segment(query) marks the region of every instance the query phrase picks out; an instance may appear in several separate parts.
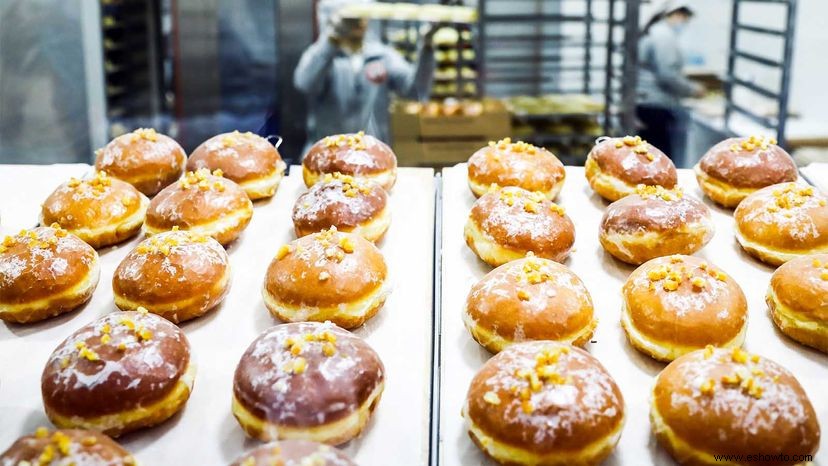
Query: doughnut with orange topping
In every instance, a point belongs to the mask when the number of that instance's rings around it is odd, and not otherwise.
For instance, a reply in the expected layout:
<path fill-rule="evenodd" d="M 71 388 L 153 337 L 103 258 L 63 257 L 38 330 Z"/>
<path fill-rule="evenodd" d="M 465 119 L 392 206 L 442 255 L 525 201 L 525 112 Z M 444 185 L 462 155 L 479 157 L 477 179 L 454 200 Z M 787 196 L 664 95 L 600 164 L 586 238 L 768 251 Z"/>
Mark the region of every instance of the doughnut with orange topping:
<path fill-rule="evenodd" d="M 58 187 L 43 203 L 39 223 L 44 226 L 56 223 L 96 249 L 120 243 L 139 233 L 144 222 L 149 200 L 133 186 L 123 181 L 109 177 L 105 172 L 98 172 L 92 177 L 84 180 L 73 178 Z"/>
<path fill-rule="evenodd" d="M 230 466 L 357 466 L 345 454 L 338 449 L 325 444 L 304 440 L 284 440 L 263 445 L 243 455 Z"/>
<path fill-rule="evenodd" d="M 300 439 L 335 445 L 344 443 L 358 436 L 364 429 L 379 401 L 384 387 L 385 369 L 377 353 L 360 338 L 330 323 L 305 322 L 278 325 L 265 331 L 248 348 L 241 358 L 235 372 L 233 387 L 232 412 L 247 434 L 259 440 Z"/>
<path fill-rule="evenodd" d="M 803 255 L 828 253 L 828 196 L 812 187 L 795 183 L 783 183 L 761 189 L 748 196 L 739 204 L 734 213 L 736 224 L 736 239 L 745 251 L 759 260 L 772 265 L 780 265 L 790 260 Z"/>
<path fill-rule="evenodd" d="M 182 179 L 161 191 L 150 203 L 144 228 L 145 234 L 152 235 L 171 230 L 175 227 L 212 237 L 224 245 L 236 240 L 249 223 L 253 214 L 253 205 L 246 193 L 233 181 L 223 178 L 221 170 L 217 170 L 212 173 L 205 169 L 201 169 L 195 172 L 187 172 Z"/>
<path fill-rule="evenodd" d="M 72 465 L 79 466 L 134 466 L 138 464 L 133 456 L 110 438 L 103 434 L 90 430 L 60 429 L 51 431 L 44 427 L 40 427 L 31 435 L 23 436 L 17 440 L 4 452 L 0 453 L 0 466 Z"/>
<path fill-rule="evenodd" d="M 122 311 L 135 311 L 142 307 L 171 321 L 177 323 L 201 316 L 219 304 L 230 290 L 230 271 L 229 258 L 223 247 L 211 237 L 188 231 L 181 231 L 174 227 L 173 231 L 161 233 L 146 239 L 124 258 L 115 270 L 112 281 L 115 303 Z"/>
<path fill-rule="evenodd" d="M 622 138 L 604 138 L 598 141 L 588 155 L 585 165 L 585 175 L 592 189 L 603 198 L 611 202 L 633 193 L 639 184 L 661 186 L 670 190 L 677 185 L 677 172 L 674 164 L 661 150 L 643 140 L 638 136 L 626 136 Z"/>
<path fill-rule="evenodd" d="M 691 197 L 685 196 L 681 188 L 666 189 L 660 186 L 651 186 L 639 185 L 634 193 L 610 204 L 604 214 L 601 224 L 599 238 L 601 244 L 608 253 L 624 262 L 637 265 L 653 258 L 675 254 L 691 254 L 699 250 L 709 242 L 715 230 L 709 209 L 700 201 Z"/>
<path fill-rule="evenodd" d="M 114 436 L 162 423 L 183 408 L 190 395 L 195 377 L 195 367 L 191 360 L 189 341 L 178 327 L 161 317 L 142 310 L 141 312 L 114 312 L 106 315 L 74 332 L 56 348 L 49 358 L 41 378 L 42 397 L 47 416 L 57 427 L 90 429 Z"/>
<path fill-rule="evenodd" d="M 76 236 L 69 233 L 55 224 L 51 227 L 40 227 L 29 230 L 24 230 L 13 236 L 6 236 L 0 245 L 0 320 L 18 323 L 26 323 L 38 321 L 70 311 L 89 301 L 98 284 L 100 273 L 99 257 L 95 250 Z"/>
<path fill-rule="evenodd" d="M 250 132 L 233 131 L 212 137 L 197 147 L 190 156 L 187 162 L 187 170 L 195 172 L 200 169 L 221 170 L 226 178 L 235 182 L 246 192 L 251 200 L 273 197 L 284 175 L 286 166 L 277 149 L 266 139 Z"/>
<path fill-rule="evenodd" d="M 789 154 L 777 144 L 776 139 L 757 136 L 729 138 L 713 146 L 700 160 L 694 169 L 698 183 L 702 191 L 717 204 L 733 209 L 747 196 L 759 189 L 776 184 L 796 181 L 798 177 L 797 167 Z"/>
<path fill-rule="evenodd" d="M 152 196 L 181 177 L 184 172 L 184 168 L 186 161 L 186 155 L 182 147 L 173 139 L 154 130 L 142 128 L 115 138 L 104 147 L 96 151 L 95 168 L 132 185 L 146 196 Z"/>
<path fill-rule="evenodd" d="M 794 454 L 814 456 L 819 448 L 820 428 L 815 411 L 807 395 L 795 377 L 787 370 L 773 361 L 738 349 L 717 349 L 709 346 L 685 355 L 672 362 L 658 375 L 650 400 L 650 417 L 652 430 L 659 443 L 679 464 L 697 466 L 723 464 L 718 455 L 751 455 L 758 460 L 731 464 L 762 465 L 758 455 L 780 459 L 773 464 L 795 464 Z M 790 458 L 786 461 L 781 459 L 784 455 Z"/>
<path fill-rule="evenodd" d="M 464 230 L 464 234 L 467 245 L 485 262 L 494 267 L 526 256 L 528 252 L 533 252 L 536 256 L 562 262 L 569 254 L 574 244 L 575 234 L 574 225 L 563 209 L 548 199 L 543 193 L 527 191 L 517 187 L 507 187 L 500 190 L 487 193 L 474 203 Z"/>
<path fill-rule="evenodd" d="M 818 254 L 795 258 L 780 266 L 772 275 L 766 298 L 773 321 L 780 330 L 794 340 L 828 354 L 828 254 Z"/>
<path fill-rule="evenodd" d="M 292 217 L 297 238 L 335 226 L 339 231 L 355 233 L 370 241 L 375 242 L 382 238 L 390 225 L 391 217 L 387 194 L 383 188 L 373 182 L 338 173 L 325 175 L 307 191 L 298 198 L 293 208 Z"/>
<path fill-rule="evenodd" d="M 561 343 L 549 341 L 536 341 L 512 345 L 488 360 L 470 383 L 462 413 L 471 439 L 486 454 L 501 464 L 516 465 L 598 465 L 611 453 L 620 438 L 625 416 L 624 401 L 620 390 L 613 379 L 599 361 L 584 350 Z"/>
<path fill-rule="evenodd" d="M 516 186 L 531 191 L 542 192 L 548 199 L 553 200 L 557 197 L 565 181 L 565 168 L 557 157 L 547 150 L 521 141 L 513 143 L 510 137 L 497 142 L 491 141 L 489 145 L 475 152 L 468 161 L 468 180 L 470 188 L 476 197 L 480 197 L 494 188 L 509 186 Z"/>
<path fill-rule="evenodd" d="M 303 178 L 307 187 L 313 186 L 324 174 L 337 172 L 359 178 L 369 179 L 389 191 L 396 181 L 397 163 L 396 156 L 390 147 L 375 137 L 359 132 L 358 133 L 333 135 L 324 138 L 313 145 L 303 159 Z"/>
<path fill-rule="evenodd" d="M 639 267 L 629 276 L 622 289 L 623 301 L 621 323 L 631 345 L 641 352 L 657 360 L 670 362 L 680 356 L 708 345 L 727 348 L 740 347 L 744 341 L 747 324 L 747 303 L 745 295 L 737 283 L 717 267 L 698 257 L 679 255 L 674 255 L 650 260 Z"/>

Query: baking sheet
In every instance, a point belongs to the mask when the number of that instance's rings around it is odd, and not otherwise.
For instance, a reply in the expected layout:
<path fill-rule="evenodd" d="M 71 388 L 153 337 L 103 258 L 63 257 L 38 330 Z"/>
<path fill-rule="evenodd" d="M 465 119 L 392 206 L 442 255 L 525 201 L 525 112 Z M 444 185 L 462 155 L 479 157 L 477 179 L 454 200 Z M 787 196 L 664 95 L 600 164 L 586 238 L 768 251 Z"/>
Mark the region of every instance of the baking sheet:
<path fill-rule="evenodd" d="M 634 268 L 615 260 L 603 251 L 598 241 L 599 225 L 606 203 L 590 190 L 581 167 L 567 167 L 567 179 L 558 202 L 566 208 L 576 227 L 575 250 L 566 263 L 585 283 L 593 298 L 598 325 L 588 351 L 599 359 L 616 380 L 625 398 L 626 422 L 619 444 L 604 465 L 664 465 L 675 464 L 650 433 L 648 396 L 656 375 L 665 366 L 638 352 L 629 345 L 620 324 L 621 286 Z M 474 199 L 467 185 L 466 164 L 443 170 L 443 205 L 441 355 L 440 466 L 495 464 L 486 459 L 468 437 L 460 413 L 470 381 L 490 355 L 471 338 L 461 320 L 461 314 L 469 288 L 492 269 L 474 255 L 464 242 L 463 228 Z M 734 239 L 732 214 L 705 201 L 712 211 L 717 232 L 711 242 L 697 254 L 721 267 L 741 285 L 748 299 L 749 319 L 745 348 L 770 358 L 791 370 L 806 390 L 817 412 L 824 433 L 828 428 L 828 356 L 795 343 L 777 331 L 768 315 L 764 297 L 773 269 L 754 260 L 743 252 Z M 702 198 L 691 170 L 679 170 L 679 181 L 685 193 Z M 828 465 L 828 447 L 823 439 L 821 449 L 816 457 L 816 464 Z"/>
<path fill-rule="evenodd" d="M 181 325 L 191 342 L 194 361 L 198 368 L 194 391 L 185 409 L 164 424 L 122 437 L 119 441 L 145 465 L 225 465 L 260 443 L 246 438 L 230 411 L 233 373 L 241 355 L 259 333 L 278 323 L 265 309 L 260 291 L 268 264 L 280 246 L 294 238 L 290 214 L 294 201 L 304 189 L 299 168 L 283 181 L 274 200 L 256 203 L 253 219 L 241 238 L 228 248 L 234 277 L 230 292 L 222 305 L 205 316 Z M 404 459 L 405 465 L 424 465 L 428 463 L 431 361 L 434 184 L 433 169 L 402 168 L 391 196 L 392 224 L 380 247 L 386 258 L 393 290 L 381 312 L 354 333 L 366 339 L 379 354 L 386 367 L 386 388 L 366 432 L 343 448 L 360 466 L 388 465 L 388 458 Z M 50 353 L 66 336 L 85 324 L 115 309 L 110 281 L 116 265 L 137 244 L 138 239 L 101 252 L 102 264 L 101 280 L 91 302 L 81 310 L 37 324 L 27 326 L 0 324 L 0 451 L 4 450 L 20 435 L 33 432 L 37 426 L 50 424 L 44 414 L 40 394 L 40 374 Z M 31 186 L 18 182 L 13 190 L 26 194 Z M 23 171 L 30 179 L 45 168 L 30 168 Z M 43 199 L 31 199 L 35 209 Z M 8 204 L 8 198 L 0 198 L 0 207 Z M 41 196 L 46 197 L 59 180 Z"/>
<path fill-rule="evenodd" d="M 801 168 L 800 171 L 807 180 L 822 191 L 828 193 L 828 162 L 821 163 L 819 162 L 815 162 Z"/>

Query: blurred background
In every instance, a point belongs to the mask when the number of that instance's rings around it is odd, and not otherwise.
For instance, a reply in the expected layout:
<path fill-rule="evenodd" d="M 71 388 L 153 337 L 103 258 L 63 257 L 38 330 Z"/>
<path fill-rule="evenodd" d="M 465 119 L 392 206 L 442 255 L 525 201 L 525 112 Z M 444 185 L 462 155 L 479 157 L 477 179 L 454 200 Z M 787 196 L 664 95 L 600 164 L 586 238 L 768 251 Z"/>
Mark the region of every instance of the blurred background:
<path fill-rule="evenodd" d="M 641 133 L 666 151 L 681 166 L 692 166 L 710 146 L 729 135 L 773 135 L 803 164 L 828 158 L 828 92 L 824 92 L 828 63 L 822 58 L 828 32 L 815 18 L 828 17 L 828 2 L 813 0 L 710 0 L 655 2 L 624 0 L 478 0 L 442 2 L 458 8 L 415 7 L 409 4 L 338 0 L 0 0 L 0 163 L 92 162 L 93 152 L 114 137 L 140 127 L 152 127 L 177 139 L 188 152 L 214 134 L 235 130 L 283 136 L 282 157 L 298 163 L 308 140 L 328 131 L 353 131 L 356 124 L 389 140 L 403 165 L 439 167 L 461 162 L 490 140 L 511 137 L 549 148 L 567 164 L 582 164 L 596 137 Z"/>

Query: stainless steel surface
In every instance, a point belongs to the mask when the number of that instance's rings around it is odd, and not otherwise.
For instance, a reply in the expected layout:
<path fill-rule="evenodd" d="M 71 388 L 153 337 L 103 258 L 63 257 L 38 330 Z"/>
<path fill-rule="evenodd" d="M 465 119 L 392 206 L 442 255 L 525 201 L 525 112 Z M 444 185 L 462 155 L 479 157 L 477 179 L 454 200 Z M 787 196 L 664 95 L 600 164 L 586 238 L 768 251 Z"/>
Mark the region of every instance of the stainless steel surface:
<path fill-rule="evenodd" d="M 90 144 L 92 148 L 102 147 L 108 140 L 108 136 L 106 112 L 106 100 L 104 89 L 103 57 L 102 38 L 100 23 L 101 18 L 100 3 L 96 1 L 85 1 L 80 3 L 80 15 L 85 76 L 88 127 Z"/>
<path fill-rule="evenodd" d="M 306 137 L 306 105 L 304 96 L 293 87 L 293 72 L 303 52 L 313 41 L 315 37 L 314 2 L 310 1 L 281 0 L 278 4 L 278 53 L 279 59 L 278 74 L 278 109 L 280 124 L 280 134 L 286 140 L 281 151 L 284 157 L 296 162 L 301 161 L 302 151 Z"/>

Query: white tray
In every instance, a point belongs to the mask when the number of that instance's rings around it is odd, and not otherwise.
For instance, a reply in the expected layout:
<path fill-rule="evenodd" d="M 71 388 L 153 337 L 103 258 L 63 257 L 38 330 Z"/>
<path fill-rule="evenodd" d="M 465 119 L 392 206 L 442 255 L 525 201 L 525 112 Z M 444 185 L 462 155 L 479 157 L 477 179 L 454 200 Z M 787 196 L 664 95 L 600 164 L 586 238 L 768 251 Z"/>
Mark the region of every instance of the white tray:
<path fill-rule="evenodd" d="M 281 244 L 295 239 L 290 214 L 294 201 L 304 189 L 299 168 L 283 181 L 274 200 L 256 203 L 253 220 L 240 239 L 229 247 L 234 277 L 230 293 L 220 307 L 204 317 L 182 325 L 190 341 L 198 372 L 192 395 L 184 411 L 160 426 L 124 436 L 119 441 L 145 465 L 225 465 L 260 442 L 246 439 L 230 410 L 233 373 L 242 353 L 260 332 L 278 323 L 265 309 L 260 292 L 267 266 Z M 405 465 L 424 465 L 428 463 L 431 371 L 434 180 L 432 169 L 402 168 L 391 195 L 392 225 L 380 246 L 388 263 L 393 290 L 381 312 L 355 333 L 367 340 L 386 365 L 386 388 L 376 412 L 364 435 L 343 448 L 360 466 L 388 465 L 388 458 L 405 458 Z M 37 426 L 50 424 L 44 414 L 40 393 L 40 376 L 47 358 L 60 341 L 85 324 L 115 309 L 110 281 L 116 265 L 135 245 L 138 239 L 102 252 L 102 278 L 91 302 L 82 310 L 37 324 L 25 326 L 0 324 L 0 451 L 4 450 L 20 435 L 33 432 Z M 84 173 L 60 173 L 56 180 L 52 168 L 29 167 L 23 171 L 29 178 L 6 177 L 34 211 L 15 222 L 14 228 L 33 227 L 39 204 L 62 179 Z M 47 176 L 45 192 L 28 184 L 41 173 Z M 1 207 L 7 207 L 8 198 L 0 198 Z"/>
<path fill-rule="evenodd" d="M 627 342 L 619 321 L 621 303 L 620 288 L 634 267 L 620 263 L 604 252 L 598 241 L 599 224 L 606 205 L 587 185 L 582 168 L 567 167 L 567 179 L 558 202 L 563 205 L 576 226 L 575 251 L 565 263 L 584 281 L 592 296 L 599 323 L 592 343 L 586 348 L 602 362 L 619 384 L 626 402 L 626 423 L 618 446 L 605 464 L 638 466 L 674 464 L 667 453 L 659 447 L 650 432 L 648 398 L 654 379 L 664 365 L 637 352 Z M 464 327 L 460 317 L 468 289 L 491 269 L 474 255 L 464 242 L 463 228 L 474 199 L 467 185 L 466 164 L 443 170 L 442 276 L 440 413 L 439 452 L 441 466 L 495 464 L 485 458 L 468 437 L 460 413 L 470 381 L 490 355 L 472 339 Z M 776 361 L 792 371 L 804 387 L 816 409 L 823 432 L 828 430 L 828 362 L 826 355 L 799 345 L 777 331 L 769 317 L 764 299 L 772 269 L 746 256 L 734 240 L 732 212 L 715 207 L 705 199 L 711 208 L 717 231 L 713 239 L 698 255 L 721 267 L 741 285 L 748 299 L 749 315 L 746 348 Z M 680 184 L 688 194 L 702 198 L 691 170 L 680 170 Z M 828 447 L 825 440 L 816 458 L 816 464 L 828 464 Z"/>

